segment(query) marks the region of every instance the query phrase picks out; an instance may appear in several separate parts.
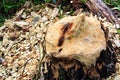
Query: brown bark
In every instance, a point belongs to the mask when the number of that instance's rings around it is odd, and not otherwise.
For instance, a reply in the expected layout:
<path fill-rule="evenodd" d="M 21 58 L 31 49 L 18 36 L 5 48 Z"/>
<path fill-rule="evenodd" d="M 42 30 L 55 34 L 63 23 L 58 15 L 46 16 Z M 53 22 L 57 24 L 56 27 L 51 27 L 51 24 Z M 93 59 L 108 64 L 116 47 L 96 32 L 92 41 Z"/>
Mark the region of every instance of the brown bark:
<path fill-rule="evenodd" d="M 111 10 L 107 5 L 106 7 L 106 4 L 101 0 L 87 0 L 86 3 L 89 8 L 93 13 L 94 14 L 95 14 L 99 17 L 106 17 L 107 20 L 112 23 L 116 25 L 116 28 L 120 28 L 120 22 Z"/>
<path fill-rule="evenodd" d="M 95 66 L 91 66 L 91 68 L 87 68 L 87 66 L 82 64 L 81 62 L 74 59 L 66 58 L 58 58 L 51 56 L 46 55 L 43 61 L 42 65 L 44 68 L 42 69 L 44 77 L 44 80 L 102 80 L 102 78 L 106 78 L 112 74 L 113 73 L 115 73 L 115 67 L 116 59 L 115 55 L 114 50 L 111 44 L 111 41 L 108 41 L 107 49 L 106 50 L 102 50 L 101 53 L 96 62 L 96 65 Z"/>

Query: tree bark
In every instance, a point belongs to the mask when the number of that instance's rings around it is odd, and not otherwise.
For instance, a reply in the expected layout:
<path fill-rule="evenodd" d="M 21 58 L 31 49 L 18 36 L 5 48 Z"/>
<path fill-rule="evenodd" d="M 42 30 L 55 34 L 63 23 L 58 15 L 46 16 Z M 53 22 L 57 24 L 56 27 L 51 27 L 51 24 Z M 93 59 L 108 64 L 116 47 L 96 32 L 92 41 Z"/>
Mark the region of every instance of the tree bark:
<path fill-rule="evenodd" d="M 120 22 L 111 10 L 107 5 L 106 7 L 106 4 L 101 0 L 87 0 L 86 3 L 86 4 L 90 10 L 91 10 L 93 14 L 97 15 L 99 17 L 106 17 L 107 20 L 112 23 L 115 24 L 116 28 L 120 28 Z"/>
<path fill-rule="evenodd" d="M 43 61 L 42 65 L 44 68 L 42 69 L 44 77 L 44 80 L 102 80 L 102 78 L 106 78 L 116 71 L 115 68 L 116 58 L 114 50 L 111 44 L 111 41 L 109 41 L 107 42 L 108 46 L 107 44 L 107 48 L 106 50 L 102 50 L 101 53 L 96 62 L 96 65 L 95 66 L 91 66 L 91 68 L 87 68 L 87 66 L 81 63 L 81 62 L 74 59 L 66 58 L 58 58 L 51 56 L 46 55 Z"/>

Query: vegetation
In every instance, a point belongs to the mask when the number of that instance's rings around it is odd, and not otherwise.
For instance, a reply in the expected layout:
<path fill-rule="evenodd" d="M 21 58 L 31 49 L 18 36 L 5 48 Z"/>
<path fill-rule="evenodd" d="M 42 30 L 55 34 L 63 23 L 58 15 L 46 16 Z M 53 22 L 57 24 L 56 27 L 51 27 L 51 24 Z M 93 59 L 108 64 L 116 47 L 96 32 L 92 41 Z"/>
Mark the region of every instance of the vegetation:
<path fill-rule="evenodd" d="M 119 10 L 120 12 L 120 0 L 103 0 L 106 4 L 114 8 L 115 9 Z"/>
<path fill-rule="evenodd" d="M 15 14 L 16 10 L 20 8 L 22 4 L 23 5 L 25 2 L 26 1 L 28 0 L 1 0 L 0 3 L 1 7 L 0 5 L 0 25 L 1 27 L 4 22 L 6 18 L 11 18 L 11 16 L 13 16 Z M 103 0 L 106 4 L 114 8 L 115 9 L 116 9 L 120 11 L 120 0 Z M 49 3 L 53 2 L 54 3 L 58 3 L 56 2 L 60 0 L 30 0 L 35 4 L 40 4 L 41 6 L 41 3 Z M 61 9 L 65 9 L 70 8 L 69 4 L 67 7 L 62 6 L 64 7 L 59 8 Z M 64 2 L 65 4 L 67 0 L 61 0 L 64 6 L 64 4 Z M 84 3 L 86 0 L 79 0 Z M 71 8 L 70 10 L 72 12 L 73 12 Z M 60 16 L 62 17 L 61 14 Z"/>
<path fill-rule="evenodd" d="M 25 3 L 26 0 L 1 0 L 0 3 L 1 7 L 0 5 L 0 27 L 2 25 L 6 18 L 10 18 L 21 5 Z"/>

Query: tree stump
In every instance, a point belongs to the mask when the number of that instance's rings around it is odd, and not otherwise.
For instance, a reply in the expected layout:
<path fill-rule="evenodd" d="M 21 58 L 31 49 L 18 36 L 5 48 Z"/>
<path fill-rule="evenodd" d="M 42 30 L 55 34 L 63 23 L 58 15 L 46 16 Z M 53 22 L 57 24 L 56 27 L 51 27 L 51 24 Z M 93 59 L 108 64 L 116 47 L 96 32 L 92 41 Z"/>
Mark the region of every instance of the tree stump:
<path fill-rule="evenodd" d="M 59 49 L 58 51 L 58 55 L 54 52 L 56 48 L 54 47 L 52 48 L 54 48 L 52 53 L 54 54 L 52 55 L 48 55 L 47 53 L 42 63 L 42 65 L 43 69 L 42 69 L 44 77 L 44 80 L 101 80 L 108 77 L 114 73 L 116 72 L 115 67 L 115 65 L 117 61 L 116 56 L 116 52 L 113 47 L 111 42 L 108 37 L 108 33 L 107 30 L 105 30 L 103 25 L 101 24 L 100 24 L 105 36 L 106 40 L 106 49 L 101 50 L 99 56 L 97 56 L 96 61 L 94 58 L 95 64 L 96 65 L 92 64 L 88 66 L 87 64 L 91 63 L 90 62 L 86 63 L 84 61 L 86 60 L 81 60 L 74 58 L 70 55 L 69 56 L 71 57 L 69 57 L 65 55 L 58 57 L 59 56 L 62 49 Z M 116 28 L 120 28 L 120 23 L 119 21 L 109 8 L 100 0 L 87 0 L 86 3 L 90 10 L 99 17 L 106 17 L 108 21 L 116 25 Z M 63 39 L 59 39 L 59 40 L 61 44 L 58 43 L 57 46 L 61 47 L 60 46 L 63 44 L 64 40 Z M 66 31 L 68 28 L 64 27 L 66 28 L 63 31 L 63 33 L 59 32 L 64 35 L 65 35 L 63 38 L 66 36 L 68 37 L 66 34 L 65 36 Z M 51 38 L 55 38 L 53 37 L 51 36 Z M 70 27 L 70 25 L 67 26 Z M 56 34 L 56 33 L 57 32 L 53 33 Z M 55 42 L 54 40 L 53 43 Z M 56 45 L 52 45 L 55 46 L 56 46 Z M 74 34 L 73 32 L 72 34 Z M 57 36 L 59 36 L 58 34 Z M 71 44 L 70 42 L 69 44 Z M 84 23 L 84 20 L 83 21 Z"/>

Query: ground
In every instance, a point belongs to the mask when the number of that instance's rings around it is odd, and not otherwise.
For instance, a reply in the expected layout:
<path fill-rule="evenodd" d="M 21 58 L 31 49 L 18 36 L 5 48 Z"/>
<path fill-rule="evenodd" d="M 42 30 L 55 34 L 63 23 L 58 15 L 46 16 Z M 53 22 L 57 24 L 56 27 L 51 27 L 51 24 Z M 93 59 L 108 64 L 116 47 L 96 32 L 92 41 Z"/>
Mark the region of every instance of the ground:
<path fill-rule="evenodd" d="M 41 68 L 41 63 L 45 54 L 45 38 L 46 32 L 48 27 L 59 20 L 62 17 L 69 16 L 70 11 L 69 13 L 68 11 L 63 13 L 62 12 L 61 10 L 53 6 L 52 7 L 52 8 L 47 5 L 43 8 L 41 8 L 38 6 L 32 6 L 28 8 L 23 8 L 17 11 L 15 16 L 13 18 L 6 20 L 3 26 L 1 27 L 0 28 L 0 39 L 2 39 L 1 43 L 0 44 L 0 79 L 3 80 L 23 80 L 30 79 L 32 80 L 33 78 L 37 80 L 40 79 L 43 79 Z M 118 80 L 120 77 L 120 55 L 119 57 L 120 49 L 120 36 L 117 31 L 114 25 L 108 22 L 104 19 L 98 18 L 103 22 L 105 30 L 107 27 L 109 31 L 109 39 L 112 41 L 114 49 L 116 49 L 117 58 L 118 60 L 116 64 L 116 73 L 112 74 L 107 80 L 114 80 L 112 79 Z M 79 9 L 72 15 L 75 15 L 81 12 L 81 9 Z M 41 78 L 39 76 L 41 73 Z M 35 10 L 32 9 L 37 9 Z M 73 65 L 72 63 L 71 66 Z"/>

